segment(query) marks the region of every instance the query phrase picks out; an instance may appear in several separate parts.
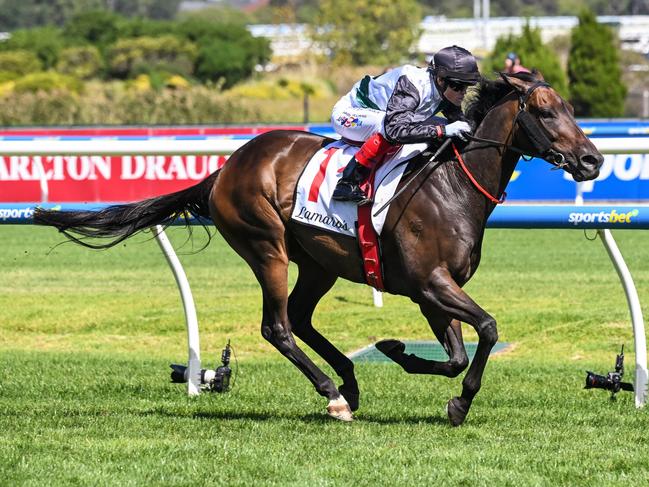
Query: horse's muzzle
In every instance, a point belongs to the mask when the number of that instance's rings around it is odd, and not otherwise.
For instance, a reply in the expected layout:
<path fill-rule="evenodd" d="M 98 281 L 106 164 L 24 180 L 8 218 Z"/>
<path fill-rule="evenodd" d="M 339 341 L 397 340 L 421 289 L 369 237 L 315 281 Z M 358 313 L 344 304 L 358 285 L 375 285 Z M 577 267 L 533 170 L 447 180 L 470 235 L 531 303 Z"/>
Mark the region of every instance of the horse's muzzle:
<path fill-rule="evenodd" d="M 592 180 L 598 177 L 600 169 L 604 161 L 604 157 L 598 152 L 596 153 L 590 153 L 584 154 L 579 157 L 579 161 L 572 173 L 574 179 L 579 182 L 581 181 Z"/>

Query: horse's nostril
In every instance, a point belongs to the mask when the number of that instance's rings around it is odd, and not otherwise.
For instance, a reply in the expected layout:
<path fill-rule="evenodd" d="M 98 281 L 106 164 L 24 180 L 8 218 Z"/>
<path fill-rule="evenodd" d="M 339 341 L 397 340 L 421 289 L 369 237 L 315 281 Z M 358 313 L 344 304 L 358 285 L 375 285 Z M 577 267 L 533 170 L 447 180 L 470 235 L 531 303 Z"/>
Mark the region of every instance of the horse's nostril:
<path fill-rule="evenodd" d="M 588 166 L 598 167 L 602 164 L 604 159 L 602 155 L 598 154 L 597 155 L 593 154 L 585 154 L 580 157 L 580 161 L 583 165 Z"/>

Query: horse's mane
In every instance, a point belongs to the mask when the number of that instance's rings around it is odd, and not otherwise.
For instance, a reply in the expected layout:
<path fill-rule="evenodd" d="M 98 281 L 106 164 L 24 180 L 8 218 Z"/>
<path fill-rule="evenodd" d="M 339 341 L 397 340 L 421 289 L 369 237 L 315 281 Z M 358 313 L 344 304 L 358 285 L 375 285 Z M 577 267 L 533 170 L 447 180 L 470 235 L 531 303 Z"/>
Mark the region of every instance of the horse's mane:
<path fill-rule="evenodd" d="M 490 109 L 499 101 L 512 91 L 512 87 L 501 78 L 490 80 L 483 78 L 476 88 L 472 90 L 471 97 L 467 104 L 465 111 L 466 117 L 473 122 L 476 128 L 482 121 Z M 510 74 L 506 76 L 530 82 L 538 81 L 538 78 L 532 73 L 522 73 Z"/>

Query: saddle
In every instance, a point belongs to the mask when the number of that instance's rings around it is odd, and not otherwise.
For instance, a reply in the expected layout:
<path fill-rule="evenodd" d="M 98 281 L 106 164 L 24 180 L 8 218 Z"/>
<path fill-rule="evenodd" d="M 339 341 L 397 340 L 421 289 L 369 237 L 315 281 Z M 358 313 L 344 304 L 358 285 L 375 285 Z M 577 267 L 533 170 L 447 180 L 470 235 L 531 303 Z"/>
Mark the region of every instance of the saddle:
<path fill-rule="evenodd" d="M 393 195 L 406 168 L 406 162 L 418 155 L 427 148 L 427 144 L 410 144 L 401 147 L 374 168 L 363 188 L 373 201 L 367 205 L 359 206 L 352 202 L 344 202 L 332 200 L 331 195 L 342 172 L 351 158 L 359 150 L 359 145 L 353 145 L 345 140 L 338 140 L 320 149 L 306 165 L 298 181 L 291 218 L 295 222 L 359 239 L 359 247 L 364 260 L 371 268 L 372 275 L 366 270 L 368 284 L 382 289 L 382 281 L 380 277 L 379 239 L 385 220 L 388 208 L 375 214 Z"/>

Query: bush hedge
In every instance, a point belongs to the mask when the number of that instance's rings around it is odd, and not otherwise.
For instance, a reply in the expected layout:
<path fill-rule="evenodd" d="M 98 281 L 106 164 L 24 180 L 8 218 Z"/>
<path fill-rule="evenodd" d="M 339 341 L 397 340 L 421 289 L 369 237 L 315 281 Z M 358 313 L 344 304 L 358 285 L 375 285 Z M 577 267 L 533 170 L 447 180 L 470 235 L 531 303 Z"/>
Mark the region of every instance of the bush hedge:
<path fill-rule="evenodd" d="M 103 68 L 103 64 L 102 57 L 98 49 L 94 46 L 88 45 L 89 46 L 71 47 L 64 49 L 60 52 L 59 59 L 56 68 L 59 72 L 76 77 L 80 79 L 90 79 L 99 75 Z"/>
<path fill-rule="evenodd" d="M 29 73 L 40 71 L 42 67 L 41 63 L 37 56 L 32 52 L 25 50 L 14 50 L 8 51 L 0 52 L 0 72 L 11 73 L 16 77 L 20 77 Z"/>
<path fill-rule="evenodd" d="M 205 86 L 188 86 L 182 89 L 177 87 L 154 90 L 131 83 L 114 82 L 110 83 L 91 82 L 87 84 L 84 90 L 78 93 L 74 89 L 59 87 L 48 90 L 15 90 L 5 93 L 0 89 L 0 125 L 8 126 L 23 125 L 64 125 L 131 124 L 199 124 L 248 123 L 260 119 L 261 115 L 255 107 L 245 107 L 235 98 L 225 96 L 216 89 Z"/>
<path fill-rule="evenodd" d="M 18 93 L 31 92 L 35 93 L 42 92 L 58 92 L 62 91 L 74 94 L 82 92 L 84 86 L 82 82 L 76 78 L 51 71 L 39 72 L 31 73 L 14 81 L 13 92 Z"/>
<path fill-rule="evenodd" d="M 142 37 L 118 40 L 108 51 L 107 56 L 108 68 L 111 75 L 117 78 L 131 78 L 139 74 L 159 71 L 187 76 L 192 74 L 197 52 L 196 47 L 193 43 L 168 35 L 159 37 Z"/>

